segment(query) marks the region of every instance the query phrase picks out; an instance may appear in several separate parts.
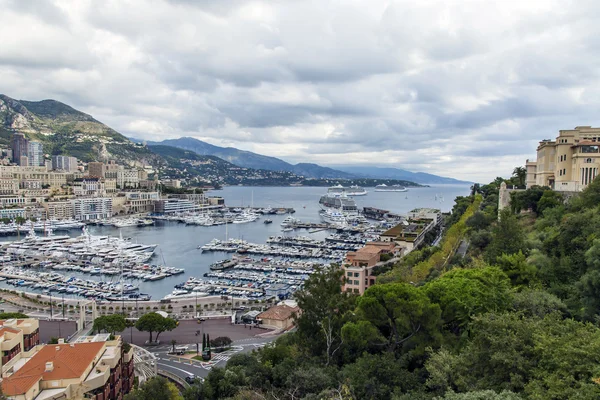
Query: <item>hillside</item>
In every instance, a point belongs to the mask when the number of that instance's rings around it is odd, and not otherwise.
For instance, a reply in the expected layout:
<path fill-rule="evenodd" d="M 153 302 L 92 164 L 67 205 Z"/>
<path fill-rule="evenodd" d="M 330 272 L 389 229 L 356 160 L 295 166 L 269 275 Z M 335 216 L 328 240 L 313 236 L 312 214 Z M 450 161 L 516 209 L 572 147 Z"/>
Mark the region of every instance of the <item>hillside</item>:
<path fill-rule="evenodd" d="M 487 185 L 475 185 L 471 196 L 457 197 L 451 215 L 445 218 L 445 232 L 437 246 L 424 245 L 394 262 L 377 266 L 371 270 L 377 281 L 361 294 L 350 293 L 342 286 L 353 284 L 346 278 L 351 272 L 334 264 L 311 275 L 293 296 L 302 312 L 297 315 L 295 328 L 269 345 L 252 352 L 234 355 L 223 368 L 213 368 L 203 381 L 198 380 L 185 392 L 185 398 L 240 399 L 269 399 L 486 400 L 599 399 L 600 299 L 600 212 L 597 206 L 600 198 L 600 179 L 596 179 L 587 189 L 566 201 L 559 192 L 537 186 L 512 194 L 510 206 L 498 212 L 499 187 L 505 180 L 501 178 Z"/>
<path fill-rule="evenodd" d="M 335 169 L 359 176 L 371 178 L 388 179 L 396 179 L 413 181 L 423 184 L 471 184 L 472 182 L 463 181 L 452 178 L 446 177 L 420 172 L 413 172 L 398 168 L 390 168 L 363 166 L 351 166 L 335 166 Z"/>
<path fill-rule="evenodd" d="M 355 177 L 355 175 L 314 164 L 302 163 L 294 165 L 277 158 L 263 155 L 230 147 L 219 147 L 191 137 L 184 137 L 182 138 L 165 140 L 160 142 L 149 142 L 147 144 L 172 146 L 192 151 L 201 155 L 212 155 L 232 163 L 241 167 L 277 171 L 285 171 L 309 178 L 324 179 L 350 179 Z"/>
<path fill-rule="evenodd" d="M 124 136 L 90 116 L 63 103 L 53 100 L 32 101 L 16 100 L 0 93 L 0 145 L 9 146 L 12 133 L 17 132 L 24 133 L 29 139 L 39 141 L 44 144 L 44 153 L 52 155 L 69 155 L 74 156 L 84 161 L 91 161 L 112 158 L 132 164 L 153 164 L 159 161 L 156 156 L 143 146 L 134 144 Z"/>

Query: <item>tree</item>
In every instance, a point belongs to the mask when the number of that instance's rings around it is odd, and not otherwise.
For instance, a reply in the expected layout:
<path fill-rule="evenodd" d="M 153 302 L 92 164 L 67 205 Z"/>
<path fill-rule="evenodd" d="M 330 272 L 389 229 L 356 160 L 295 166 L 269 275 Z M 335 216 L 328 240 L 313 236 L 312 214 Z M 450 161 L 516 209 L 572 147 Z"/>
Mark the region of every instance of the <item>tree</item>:
<path fill-rule="evenodd" d="M 452 391 L 447 392 L 443 397 L 436 397 L 432 400 L 520 400 L 524 398 L 516 393 L 509 391 L 504 391 L 497 393 L 491 390 L 480 390 L 482 391 L 477 391 L 462 393 L 456 393 Z"/>
<path fill-rule="evenodd" d="M 230 346 L 233 341 L 228 337 L 222 336 L 214 339 L 210 342 L 210 346 L 216 348 L 222 348 Z"/>
<path fill-rule="evenodd" d="M 518 182 L 518 186 L 525 186 L 526 176 L 527 178 L 527 172 L 525 167 L 519 166 L 520 167 L 515 167 L 513 171 L 513 177 L 516 178 L 517 182 Z"/>
<path fill-rule="evenodd" d="M 515 311 L 519 312 L 528 317 L 537 317 L 542 318 L 549 314 L 558 312 L 562 315 L 568 315 L 567 307 L 561 299 L 552 294 L 542 290 L 525 289 L 520 292 L 514 293 L 512 297 L 512 307 Z"/>
<path fill-rule="evenodd" d="M 474 183 L 470 188 L 471 192 L 471 196 L 473 196 L 479 193 L 481 193 L 481 185 L 478 183 Z"/>
<path fill-rule="evenodd" d="M 485 258 L 490 264 L 494 264 L 498 258 L 503 254 L 514 254 L 520 251 L 525 253 L 527 249 L 525 241 L 525 236 L 522 229 L 514 215 L 508 209 L 504 209 L 500 214 L 500 218 L 498 222 L 492 229 L 492 240 L 486 249 Z"/>
<path fill-rule="evenodd" d="M 537 270 L 535 266 L 528 263 L 525 256 L 520 249 L 519 252 L 515 254 L 503 254 L 497 258 L 497 264 L 506 274 L 510 278 L 513 285 L 516 286 L 526 286 L 534 283 L 537 279 Z"/>
<path fill-rule="evenodd" d="M 153 343 L 153 333 L 156 332 L 156 337 L 154 342 L 158 342 L 158 338 L 160 334 L 165 331 L 170 331 L 176 328 L 176 321 L 170 318 L 166 318 L 157 313 L 151 313 L 145 314 L 137 320 L 135 327 L 140 331 L 145 332 L 149 332 L 149 343 Z"/>
<path fill-rule="evenodd" d="M 174 354 L 175 352 L 175 346 L 177 343 L 177 342 L 174 338 L 172 341 L 171 339 L 172 351 Z"/>
<path fill-rule="evenodd" d="M 438 305 L 432 303 L 422 290 L 411 285 L 402 283 L 393 283 L 371 286 L 358 301 L 357 309 L 364 320 L 368 321 L 378 328 L 382 336 L 387 339 L 389 351 L 394 351 L 406 343 L 412 343 L 414 347 L 422 343 L 431 344 L 437 339 L 441 322 L 441 311 Z"/>
<path fill-rule="evenodd" d="M 302 314 L 296 317 L 297 330 L 296 334 L 300 344 L 315 355 L 325 355 L 326 364 L 329 364 L 342 345 L 341 330 L 343 325 L 348 319 L 347 313 L 353 309 L 355 296 L 341 290 L 343 271 L 338 265 L 333 265 L 329 268 L 319 270 L 307 279 L 302 290 L 297 291 L 295 295 Z"/>
<path fill-rule="evenodd" d="M 113 314 L 111 315 L 101 316 L 95 319 L 93 325 L 93 331 L 100 333 L 104 331 L 110 333 L 114 335 L 118 332 L 122 332 L 127 326 L 127 322 L 125 318 L 122 314 Z"/>
<path fill-rule="evenodd" d="M 465 225 L 472 231 L 477 231 L 485 229 L 490 225 L 491 219 L 487 215 L 480 211 L 476 211 L 474 214 L 465 221 Z"/>
<path fill-rule="evenodd" d="M 134 390 L 125 396 L 123 400 L 180 400 L 181 397 L 176 386 L 165 378 L 156 376 L 147 381 L 139 388 Z"/>
<path fill-rule="evenodd" d="M 354 399 L 390 399 L 395 389 L 405 392 L 418 386 L 420 381 L 416 374 L 409 372 L 408 366 L 402 360 L 398 360 L 392 353 L 386 352 L 378 355 L 365 354 L 354 363 L 345 365 L 341 372 L 342 378 L 350 384 L 350 389 Z"/>
<path fill-rule="evenodd" d="M 486 312 L 504 310 L 510 306 L 510 282 L 508 278 L 500 269 L 491 267 L 470 269 L 455 269 L 448 272 L 424 286 L 424 290 L 433 303 L 439 304 L 444 325 L 451 333 L 460 334 L 471 321 L 473 316 Z"/>

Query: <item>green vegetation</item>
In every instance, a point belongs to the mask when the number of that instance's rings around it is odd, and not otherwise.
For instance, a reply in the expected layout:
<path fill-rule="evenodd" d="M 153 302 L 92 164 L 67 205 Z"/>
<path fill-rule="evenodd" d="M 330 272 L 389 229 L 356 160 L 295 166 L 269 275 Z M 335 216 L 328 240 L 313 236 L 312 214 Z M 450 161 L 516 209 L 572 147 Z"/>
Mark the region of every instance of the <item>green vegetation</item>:
<path fill-rule="evenodd" d="M 177 327 L 177 323 L 174 319 L 170 318 L 166 318 L 157 313 L 154 312 L 145 314 L 138 319 L 135 325 L 136 329 L 142 332 L 149 332 L 149 343 L 158 342 L 159 334 L 166 331 L 171 331 Z M 156 331 L 156 336 L 153 341 L 153 335 Z"/>
<path fill-rule="evenodd" d="M 30 318 L 25 314 L 17 312 L 6 312 L 4 313 L 0 313 L 0 320 L 15 319 L 21 319 Z"/>
<path fill-rule="evenodd" d="M 130 393 L 124 396 L 124 400 L 180 400 L 182 398 L 176 386 L 165 378 L 161 377 L 153 377 L 143 384 L 140 388 L 132 390 Z"/>
<path fill-rule="evenodd" d="M 437 399 L 597 399 L 600 395 L 600 294 L 600 181 L 593 182 L 587 190 L 565 203 L 561 197 L 543 188 L 533 188 L 515 195 L 514 199 L 525 206 L 497 212 L 498 189 L 503 180 L 499 178 L 488 185 L 474 185 L 471 196 L 457 199 L 453 214 L 448 219 L 454 223 L 447 231 L 440 247 L 426 247 L 408 254 L 360 297 L 341 292 L 343 273 L 337 266 L 311 276 L 297 296 L 302 312 L 297 318 L 297 329 L 252 354 L 239 354 L 231 358 L 226 367 L 212 369 L 204 383 L 197 383 L 184 393 L 184 399 L 392 399 L 396 400 Z M 453 254 L 462 239 L 470 244 L 465 256 Z"/>
<path fill-rule="evenodd" d="M 98 333 L 105 332 L 110 333 L 114 335 L 118 332 L 122 332 L 127 326 L 127 322 L 125 318 L 122 314 L 113 314 L 111 315 L 101 316 L 95 319 L 93 323 L 93 331 Z"/>

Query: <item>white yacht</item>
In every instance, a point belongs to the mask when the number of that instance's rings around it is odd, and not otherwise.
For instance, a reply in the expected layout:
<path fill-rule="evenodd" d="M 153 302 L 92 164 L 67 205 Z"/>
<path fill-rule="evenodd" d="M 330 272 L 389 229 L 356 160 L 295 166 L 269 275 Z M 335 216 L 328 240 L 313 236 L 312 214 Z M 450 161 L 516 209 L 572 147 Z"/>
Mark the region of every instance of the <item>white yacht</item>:
<path fill-rule="evenodd" d="M 377 185 L 375 188 L 375 192 L 406 192 L 408 189 L 406 187 L 399 185 L 388 186 L 384 184 L 380 184 L 382 185 Z"/>
<path fill-rule="evenodd" d="M 244 211 L 234 218 L 232 222 L 235 224 L 245 223 L 252 222 L 258 219 L 258 215 L 250 211 L 244 210 Z"/>

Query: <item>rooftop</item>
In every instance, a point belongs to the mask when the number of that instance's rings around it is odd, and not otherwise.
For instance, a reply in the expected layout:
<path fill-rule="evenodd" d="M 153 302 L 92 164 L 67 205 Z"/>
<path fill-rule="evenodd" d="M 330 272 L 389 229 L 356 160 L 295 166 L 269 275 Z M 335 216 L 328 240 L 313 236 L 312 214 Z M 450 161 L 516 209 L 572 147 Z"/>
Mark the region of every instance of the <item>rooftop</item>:
<path fill-rule="evenodd" d="M 9 396 L 13 396 L 25 393 L 37 382 L 41 380 L 47 381 L 52 380 L 72 379 L 81 377 L 86 370 L 103 349 L 106 343 L 102 342 L 94 342 L 92 343 L 85 343 L 54 345 L 46 345 L 41 349 L 26 363 L 17 371 L 12 375 L 4 379 L 2 383 L 2 388 L 5 394 Z M 53 367 L 50 371 L 46 370 L 46 363 L 53 362 Z"/>
<path fill-rule="evenodd" d="M 300 309 L 297 307 L 291 307 L 284 304 L 278 305 L 273 307 L 268 310 L 261 313 L 258 316 L 259 319 L 269 319 L 273 320 L 282 321 L 289 319 L 293 313 L 297 312 Z"/>

